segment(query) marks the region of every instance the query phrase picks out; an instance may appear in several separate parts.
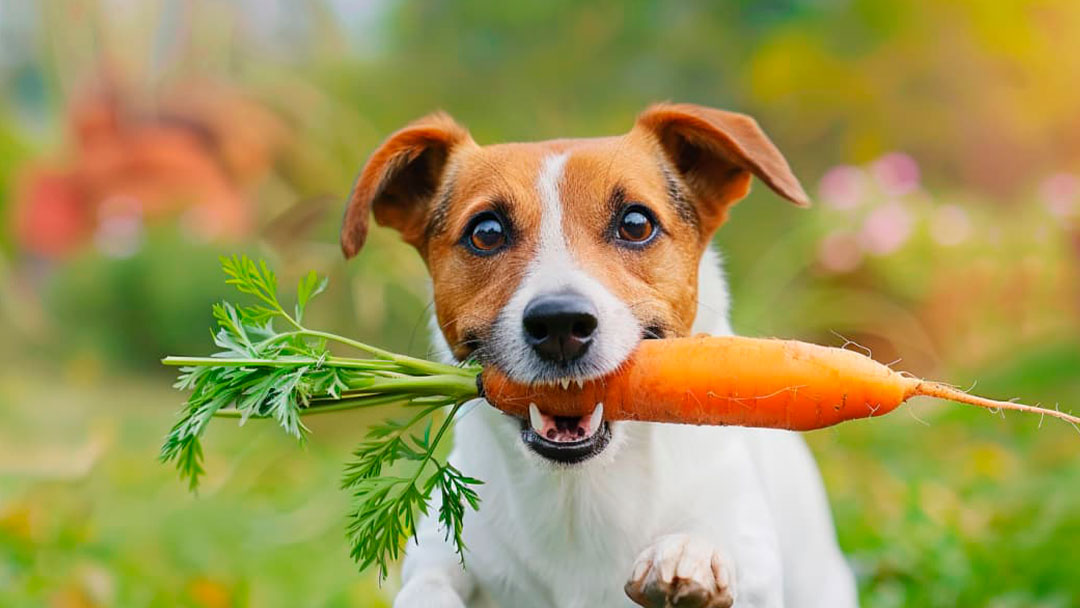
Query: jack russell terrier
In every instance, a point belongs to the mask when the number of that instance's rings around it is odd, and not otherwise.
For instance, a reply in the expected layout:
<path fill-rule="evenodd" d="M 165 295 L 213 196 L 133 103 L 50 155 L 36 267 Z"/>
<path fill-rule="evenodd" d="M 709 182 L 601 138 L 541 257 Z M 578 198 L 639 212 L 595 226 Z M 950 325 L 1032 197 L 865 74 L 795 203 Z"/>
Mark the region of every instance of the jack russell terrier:
<path fill-rule="evenodd" d="M 565 382 L 601 376 L 616 369 L 640 340 L 702 333 L 730 334 L 727 288 L 710 239 L 756 176 L 781 197 L 804 207 L 809 199 L 782 155 L 751 117 L 694 105 L 662 104 L 648 108 L 625 136 L 480 146 L 447 114 L 432 114 L 391 135 L 371 156 L 350 194 L 341 236 L 345 256 L 355 256 L 365 240 L 371 213 L 379 224 L 395 229 L 420 253 L 432 277 L 434 302 L 434 339 L 446 360 L 492 364 L 521 382 Z M 422 522 L 404 563 L 397 608 L 445 608 L 471 606 L 587 608 L 638 605 L 650 607 L 855 607 L 855 581 L 839 549 L 819 471 L 801 437 L 788 431 L 604 421 L 601 406 L 588 418 L 555 417 L 534 406 L 523 420 L 479 403 L 458 421 L 450 460 L 466 474 L 483 480 L 481 510 L 467 514 L 463 534 L 468 548 L 465 569 L 431 516 Z"/>

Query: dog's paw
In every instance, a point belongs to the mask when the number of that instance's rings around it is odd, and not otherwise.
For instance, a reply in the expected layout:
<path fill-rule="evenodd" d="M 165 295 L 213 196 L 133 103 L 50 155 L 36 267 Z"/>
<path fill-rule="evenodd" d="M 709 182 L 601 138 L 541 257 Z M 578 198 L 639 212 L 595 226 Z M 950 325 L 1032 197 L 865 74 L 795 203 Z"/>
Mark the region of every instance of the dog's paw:
<path fill-rule="evenodd" d="M 627 595 L 636 603 L 647 608 L 729 608 L 734 602 L 734 583 L 731 572 L 720 555 L 711 544 L 684 534 L 675 534 L 661 537 L 639 555 L 635 562 L 631 575 L 624 588 Z"/>

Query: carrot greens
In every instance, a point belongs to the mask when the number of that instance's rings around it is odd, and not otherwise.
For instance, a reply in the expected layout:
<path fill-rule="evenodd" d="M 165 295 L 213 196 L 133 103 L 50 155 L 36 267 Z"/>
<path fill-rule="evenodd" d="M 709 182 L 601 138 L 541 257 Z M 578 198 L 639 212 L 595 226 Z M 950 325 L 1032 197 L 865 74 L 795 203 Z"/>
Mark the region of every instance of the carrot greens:
<path fill-rule="evenodd" d="M 436 502 L 438 520 L 463 560 L 462 524 L 467 509 L 477 509 L 480 501 L 474 487 L 482 482 L 467 476 L 440 457 L 437 449 L 467 401 L 477 397 L 478 365 L 453 366 L 397 354 L 337 335 L 309 328 L 302 323 L 306 306 L 328 286 L 314 271 L 300 279 L 294 306 L 289 310 L 279 301 L 277 278 L 265 262 L 239 257 L 221 259 L 227 282 L 254 301 L 244 306 L 225 301 L 212 306 L 217 329 L 211 336 L 218 351 L 207 357 L 165 357 L 163 364 L 181 368 L 175 387 L 190 393 L 178 420 L 167 435 L 160 453 L 161 461 L 174 463 L 182 480 L 194 491 L 204 473 L 201 438 L 213 418 L 270 419 L 297 440 L 304 440 L 308 431 L 301 419 L 307 415 L 387 405 L 400 405 L 405 414 L 402 420 L 389 420 L 370 428 L 346 467 L 341 486 L 354 495 L 347 528 L 352 554 L 362 570 L 375 565 L 381 578 L 387 575 L 389 563 L 398 558 L 405 542 L 415 535 L 417 520 Z M 331 345 L 358 353 L 360 357 L 344 357 L 331 352 Z"/>

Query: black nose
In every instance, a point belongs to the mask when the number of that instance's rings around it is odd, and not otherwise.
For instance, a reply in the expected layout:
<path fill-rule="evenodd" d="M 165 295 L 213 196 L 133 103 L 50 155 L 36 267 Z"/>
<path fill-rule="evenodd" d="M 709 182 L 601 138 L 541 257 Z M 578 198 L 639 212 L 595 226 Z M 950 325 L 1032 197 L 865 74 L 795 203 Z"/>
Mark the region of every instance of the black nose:
<path fill-rule="evenodd" d="M 525 308 L 523 318 L 525 338 L 542 359 L 558 362 L 567 362 L 576 359 L 585 353 L 592 340 L 592 336 L 597 326 L 596 310 L 588 299 L 576 293 L 561 293 L 535 297 Z"/>

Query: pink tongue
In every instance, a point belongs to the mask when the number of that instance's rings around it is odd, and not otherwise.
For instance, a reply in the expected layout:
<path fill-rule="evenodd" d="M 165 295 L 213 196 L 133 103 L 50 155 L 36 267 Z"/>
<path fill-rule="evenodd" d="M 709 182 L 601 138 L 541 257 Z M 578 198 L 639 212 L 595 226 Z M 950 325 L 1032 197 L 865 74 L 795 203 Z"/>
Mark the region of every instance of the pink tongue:
<path fill-rule="evenodd" d="M 584 418 L 580 417 L 571 417 L 553 416 L 542 414 L 543 426 L 542 436 L 551 441 L 560 442 L 577 441 L 584 438 L 588 434 L 588 429 L 584 425 Z"/>

